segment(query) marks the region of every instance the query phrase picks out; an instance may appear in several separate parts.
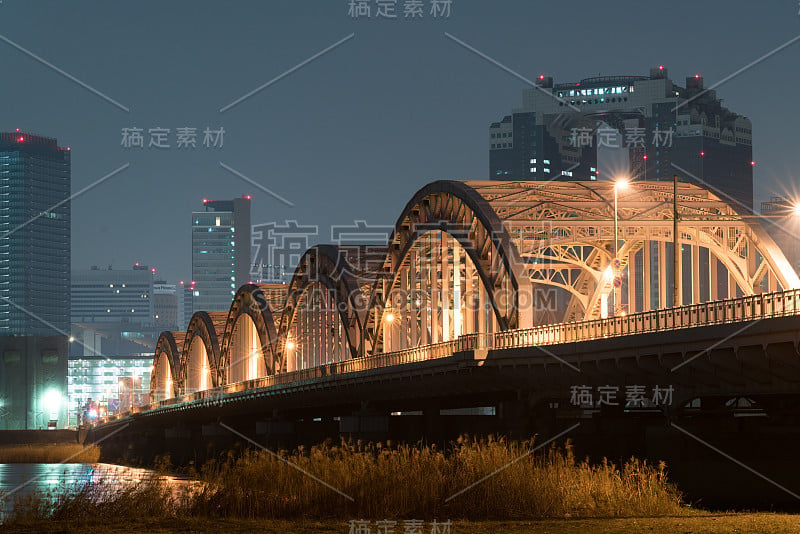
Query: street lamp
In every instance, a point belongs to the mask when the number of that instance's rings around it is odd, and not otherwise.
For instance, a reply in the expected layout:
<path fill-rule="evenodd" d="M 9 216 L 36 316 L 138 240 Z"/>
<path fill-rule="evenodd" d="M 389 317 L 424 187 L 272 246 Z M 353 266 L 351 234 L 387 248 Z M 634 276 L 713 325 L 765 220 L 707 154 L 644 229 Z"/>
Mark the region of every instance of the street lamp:
<path fill-rule="evenodd" d="M 628 188 L 630 182 L 625 178 L 618 178 L 614 184 L 614 267 L 614 271 L 615 278 L 620 276 L 619 261 L 619 246 L 618 201 L 618 197 L 619 191 L 622 191 Z M 614 298 L 615 316 L 616 314 L 616 310 L 621 308 L 619 294 L 621 289 L 616 287 L 614 289 Z"/>

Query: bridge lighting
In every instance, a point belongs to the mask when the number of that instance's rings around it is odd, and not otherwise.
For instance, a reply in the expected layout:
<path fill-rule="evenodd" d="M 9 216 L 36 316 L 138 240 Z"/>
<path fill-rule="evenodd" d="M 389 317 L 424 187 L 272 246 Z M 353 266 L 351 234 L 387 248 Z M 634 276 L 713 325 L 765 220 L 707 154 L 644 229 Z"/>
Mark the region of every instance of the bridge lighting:
<path fill-rule="evenodd" d="M 604 272 L 604 280 L 609 281 L 613 280 L 614 276 L 614 272 L 613 268 L 610 264 Z"/>
<path fill-rule="evenodd" d="M 615 188 L 618 190 L 625 190 L 629 186 L 629 182 L 627 178 L 620 178 L 615 181 Z"/>
<path fill-rule="evenodd" d="M 795 204 L 792 211 L 794 216 L 800 216 L 800 202 L 796 203 Z"/>
<path fill-rule="evenodd" d="M 394 314 L 390 312 L 390 313 L 387 314 L 385 318 L 386 322 L 391 323 L 393 322 L 395 318 Z"/>
<path fill-rule="evenodd" d="M 288 341 L 287 340 L 286 345 L 287 350 L 293 350 L 295 347 L 295 343 L 292 341 Z"/>

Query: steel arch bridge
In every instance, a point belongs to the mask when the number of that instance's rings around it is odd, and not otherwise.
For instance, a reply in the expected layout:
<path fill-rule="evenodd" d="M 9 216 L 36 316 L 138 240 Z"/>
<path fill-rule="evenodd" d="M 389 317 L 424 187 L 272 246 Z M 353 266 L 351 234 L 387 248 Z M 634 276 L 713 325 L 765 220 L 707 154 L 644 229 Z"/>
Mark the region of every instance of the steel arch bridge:
<path fill-rule="evenodd" d="M 800 280 L 779 248 L 760 225 L 711 192 L 694 184 L 680 183 L 676 199 L 671 182 L 635 182 L 616 196 L 613 181 L 562 182 L 436 181 L 420 189 L 402 210 L 386 247 L 317 245 L 304 253 L 289 285 L 246 285 L 239 288 L 229 310 L 195 312 L 186 332 L 163 332 L 154 354 L 150 401 L 155 402 L 232 384 L 247 384 L 264 377 L 425 346 L 451 343 L 469 334 L 493 334 L 555 323 L 571 323 L 672 307 L 672 289 L 676 274 L 682 288 L 680 305 L 800 288 Z M 678 204 L 678 236 L 673 235 L 673 203 Z M 677 274 L 672 247 L 677 241 Z"/>

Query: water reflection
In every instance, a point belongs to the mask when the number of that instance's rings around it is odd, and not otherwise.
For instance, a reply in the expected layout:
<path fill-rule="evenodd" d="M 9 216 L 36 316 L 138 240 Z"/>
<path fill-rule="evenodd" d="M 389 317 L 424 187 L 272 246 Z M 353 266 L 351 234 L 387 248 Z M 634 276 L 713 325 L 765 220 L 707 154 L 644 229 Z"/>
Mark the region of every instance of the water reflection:
<path fill-rule="evenodd" d="M 4 517 L 12 508 L 16 497 L 23 498 L 34 493 L 44 495 L 53 500 L 68 493 L 79 490 L 89 484 L 103 483 L 104 487 L 114 490 L 123 488 L 125 485 L 142 481 L 154 473 L 150 470 L 102 463 L 88 464 L 73 463 L 69 464 L 27 464 L 17 463 L 15 464 L 0 464 L 0 495 L 4 496 L 0 510 L 0 517 Z M 168 483 L 176 488 L 184 486 L 189 482 L 185 477 L 163 477 Z"/>

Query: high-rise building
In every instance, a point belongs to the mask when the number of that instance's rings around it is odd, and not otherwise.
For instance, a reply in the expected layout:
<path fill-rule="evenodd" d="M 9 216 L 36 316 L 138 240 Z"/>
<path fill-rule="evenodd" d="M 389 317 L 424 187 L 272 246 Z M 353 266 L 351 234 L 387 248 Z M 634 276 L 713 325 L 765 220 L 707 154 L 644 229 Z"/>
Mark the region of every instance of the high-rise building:
<path fill-rule="evenodd" d="M 185 331 L 188 327 L 189 322 L 193 314 L 193 302 L 194 282 L 190 282 L 180 281 L 177 291 L 178 308 L 177 313 L 178 326 L 177 330 L 181 331 Z"/>
<path fill-rule="evenodd" d="M 154 317 L 154 325 L 157 331 L 163 331 L 167 330 L 172 331 L 177 330 L 178 326 L 178 298 L 175 284 L 168 284 L 163 280 L 158 280 L 154 282 L 153 291 Z"/>
<path fill-rule="evenodd" d="M 608 76 L 587 78 L 577 82 L 554 84 L 551 77 L 539 76 L 537 86 L 523 90 L 522 106 L 489 127 L 490 180 L 594 180 L 598 173 L 598 146 L 629 149 L 631 178 L 646 180 L 671 180 L 676 173 L 684 180 L 707 186 L 751 208 L 753 204 L 752 126 L 748 119 L 725 108 L 713 89 L 705 89 L 702 76 L 696 75 L 686 78 L 685 88 L 670 81 L 666 67 L 651 68 L 649 76 Z M 619 133 L 612 138 L 608 131 Z"/>
<path fill-rule="evenodd" d="M 37 336 L 68 335 L 70 319 L 70 292 L 71 208 L 70 204 L 71 182 L 70 148 L 59 147 L 56 139 L 18 131 L 0 133 L 0 298 L 0 335 Z"/>
<path fill-rule="evenodd" d="M 194 311 L 206 311 L 229 310 L 236 289 L 250 280 L 251 252 L 250 195 L 231 200 L 219 201 L 203 199 L 204 211 L 192 213 L 192 255 L 193 307 Z"/>

